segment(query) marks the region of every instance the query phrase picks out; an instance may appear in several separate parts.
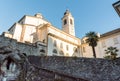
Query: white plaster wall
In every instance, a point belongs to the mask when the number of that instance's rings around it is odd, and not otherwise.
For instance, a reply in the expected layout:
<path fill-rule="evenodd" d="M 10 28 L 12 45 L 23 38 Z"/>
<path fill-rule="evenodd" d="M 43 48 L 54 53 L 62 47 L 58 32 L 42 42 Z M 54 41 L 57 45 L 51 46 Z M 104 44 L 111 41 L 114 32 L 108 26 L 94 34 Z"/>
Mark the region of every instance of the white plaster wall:
<path fill-rule="evenodd" d="M 95 48 L 97 58 L 103 58 L 105 55 L 105 49 L 106 49 L 111 46 L 116 47 L 117 47 L 118 51 L 119 49 L 118 56 L 119 58 L 120 56 L 120 34 L 116 34 L 102 38 L 100 38 L 100 40 L 98 42 L 96 47 Z M 85 47 L 86 52 L 83 52 L 83 48 L 82 51 L 83 57 L 89 57 L 89 58 L 93 57 L 93 55 L 92 48 L 87 44 L 83 45 L 85 44 L 82 44 L 82 47 Z M 112 39 L 117 38 L 119 43 L 118 44 L 114 44 L 114 40 Z M 105 46 L 103 48 L 102 42 L 105 42 Z"/>
<path fill-rule="evenodd" d="M 52 56 L 53 54 L 52 50 L 53 52 L 53 41 L 51 36 L 49 36 L 48 39 L 47 52 L 48 56 Z"/>
<path fill-rule="evenodd" d="M 67 19 L 68 19 L 68 16 L 67 16 L 63 18 L 62 21 L 62 28 L 64 32 L 68 33 L 69 31 L 69 27 L 68 29 L 69 26 L 68 25 L 69 21 Z M 67 21 L 67 24 L 64 25 L 64 21 L 66 18 Z"/>
<path fill-rule="evenodd" d="M 40 40 L 43 41 L 43 39 L 46 44 L 47 40 L 47 29 L 45 28 L 43 28 L 40 33 Z"/>
<path fill-rule="evenodd" d="M 48 23 L 48 22 L 40 18 L 35 17 L 33 16 L 34 17 L 30 16 L 26 16 L 25 23 L 23 24 L 27 24 L 37 26 L 41 24 L 45 24 Z"/>
<path fill-rule="evenodd" d="M 82 51 L 83 57 L 92 58 L 93 58 L 93 56 L 92 47 L 87 44 L 83 45 L 82 46 Z M 83 46 L 85 51 L 84 53 L 83 51 Z"/>
<path fill-rule="evenodd" d="M 118 56 L 120 56 L 120 35 L 118 34 L 119 35 L 115 35 L 111 36 L 101 39 L 99 45 L 100 49 L 99 49 L 101 52 L 100 58 L 104 58 L 102 57 L 105 56 L 105 51 L 104 50 L 111 46 L 113 47 L 117 47 L 118 51 L 119 49 Z M 118 44 L 114 44 L 114 43 L 113 39 L 116 38 L 117 38 L 119 43 Z M 104 47 L 102 46 L 102 42 L 105 41 L 106 46 Z"/>
<path fill-rule="evenodd" d="M 64 55 L 65 57 L 68 52 L 69 56 L 72 56 L 74 52 L 73 48 L 76 47 L 77 49 L 77 46 L 72 44 L 59 39 L 51 36 L 49 36 L 48 39 L 48 55 L 52 56 L 53 54 L 53 49 L 57 49 L 58 54 L 56 55 L 60 56 L 59 52 L 61 49 L 64 53 Z M 57 43 L 57 47 L 54 47 L 54 43 L 53 45 L 54 41 L 55 39 Z M 60 48 L 60 44 L 62 43 L 63 44 L 63 48 Z M 69 48 L 67 51 L 66 46 L 67 44 Z"/>
<path fill-rule="evenodd" d="M 12 38 L 12 34 L 11 34 L 7 32 L 5 32 L 4 35 L 6 37 Z"/>
<path fill-rule="evenodd" d="M 20 38 L 22 30 L 22 25 L 18 24 L 14 25 L 15 27 L 14 28 L 13 39 L 17 39 L 15 40 L 20 41 Z"/>
<path fill-rule="evenodd" d="M 103 54 L 101 50 L 100 42 L 98 40 L 97 44 L 96 48 L 95 46 L 96 56 L 98 58 L 103 58 Z"/>
<path fill-rule="evenodd" d="M 70 14 L 69 16 L 65 16 L 62 20 L 62 24 L 63 30 L 64 31 L 67 33 L 72 35 L 75 36 L 75 32 L 74 23 L 74 19 Z M 65 26 L 64 23 L 65 18 L 67 20 L 67 24 Z M 72 26 L 70 23 L 70 19 L 72 19 L 72 24 L 73 22 Z"/>
<path fill-rule="evenodd" d="M 74 38 L 70 36 L 65 34 L 62 32 L 60 32 L 51 28 L 48 28 L 48 33 L 50 33 L 54 34 L 59 37 L 59 36 L 64 39 L 76 44 L 78 45 L 82 44 L 80 42 L 80 39 Z"/>
<path fill-rule="evenodd" d="M 26 41 L 32 43 L 33 41 L 33 36 L 36 31 L 36 27 L 34 26 L 33 26 L 26 25 L 24 37 L 24 41 Z"/>

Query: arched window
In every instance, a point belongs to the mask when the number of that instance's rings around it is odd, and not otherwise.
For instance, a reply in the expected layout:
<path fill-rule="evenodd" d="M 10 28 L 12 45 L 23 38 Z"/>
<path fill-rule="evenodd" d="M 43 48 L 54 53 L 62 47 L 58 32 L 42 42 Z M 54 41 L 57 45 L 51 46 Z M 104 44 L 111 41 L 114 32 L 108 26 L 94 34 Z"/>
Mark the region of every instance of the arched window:
<path fill-rule="evenodd" d="M 44 38 L 43 43 L 45 43 L 45 39 Z"/>
<path fill-rule="evenodd" d="M 62 50 L 58 53 L 63 56 L 64 56 L 64 54 Z"/>
<path fill-rule="evenodd" d="M 76 47 L 74 47 L 73 50 L 76 54 L 78 51 Z"/>
<path fill-rule="evenodd" d="M 85 54 L 86 50 L 85 47 L 83 47 L 83 51 Z"/>
<path fill-rule="evenodd" d="M 6 63 L 7 69 L 8 70 L 10 70 L 11 67 L 10 67 L 12 64 L 13 60 L 9 57 L 7 59 L 7 65 Z"/>
<path fill-rule="evenodd" d="M 41 49 L 40 52 L 45 53 L 45 50 L 43 49 Z"/>
<path fill-rule="evenodd" d="M 60 43 L 60 48 L 63 48 L 63 43 Z"/>
<path fill-rule="evenodd" d="M 68 52 L 67 54 L 66 52 L 66 56 L 69 56 Z"/>
<path fill-rule="evenodd" d="M 74 52 L 72 56 L 74 57 L 77 57 L 77 54 L 75 53 Z"/>
<path fill-rule="evenodd" d="M 54 48 L 53 53 L 57 54 L 57 50 L 55 49 Z"/>
<path fill-rule="evenodd" d="M 73 24 L 72 19 L 70 19 L 70 24 Z"/>
<path fill-rule="evenodd" d="M 38 47 L 42 46 L 41 45 L 41 43 L 42 42 L 39 41 L 35 42 L 35 45 Z"/>
<path fill-rule="evenodd" d="M 65 19 L 64 21 L 64 25 L 66 25 L 67 24 L 67 20 Z"/>
<path fill-rule="evenodd" d="M 69 50 L 69 46 L 67 44 L 66 46 L 66 50 L 68 51 Z"/>
<path fill-rule="evenodd" d="M 57 45 L 57 43 L 55 39 L 54 41 L 54 47 L 58 46 Z"/>

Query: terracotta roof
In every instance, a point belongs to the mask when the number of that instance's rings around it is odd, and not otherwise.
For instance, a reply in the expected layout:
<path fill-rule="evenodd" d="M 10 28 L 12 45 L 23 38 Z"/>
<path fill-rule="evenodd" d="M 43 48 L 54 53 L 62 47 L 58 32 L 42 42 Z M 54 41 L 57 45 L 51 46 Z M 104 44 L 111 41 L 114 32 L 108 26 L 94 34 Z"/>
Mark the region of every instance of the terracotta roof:
<path fill-rule="evenodd" d="M 118 33 L 120 33 L 120 28 L 113 30 L 103 34 L 100 36 L 101 38 L 112 35 Z"/>

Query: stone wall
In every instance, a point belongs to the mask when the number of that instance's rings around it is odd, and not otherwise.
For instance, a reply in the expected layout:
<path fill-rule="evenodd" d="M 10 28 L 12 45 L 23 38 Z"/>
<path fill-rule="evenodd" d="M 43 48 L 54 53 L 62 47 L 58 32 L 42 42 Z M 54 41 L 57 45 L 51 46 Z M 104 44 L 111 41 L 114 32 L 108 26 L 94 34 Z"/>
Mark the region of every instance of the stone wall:
<path fill-rule="evenodd" d="M 40 54 L 40 50 L 42 50 L 44 46 L 44 50 L 46 48 L 45 46 L 40 44 L 40 42 L 39 41 L 36 45 L 32 44 L 26 44 L 20 43 L 13 39 L 8 38 L 0 36 L 0 47 L 6 46 L 14 48 L 13 49 L 13 53 L 14 53 L 14 49 L 16 49 L 20 50 L 20 53 L 26 53 L 28 56 L 28 61 L 27 61 L 21 65 L 24 67 L 20 73 L 20 75 L 16 81 L 52 81 L 120 81 L 120 58 L 118 58 L 114 60 L 99 59 L 89 58 L 84 58 L 72 57 L 68 57 L 46 56 L 39 56 Z M 5 55 L 4 54 L 1 49 L 1 54 Z M 16 54 L 16 53 L 14 54 L 15 56 Z M 8 51 L 7 53 L 9 53 Z M 1 71 L 0 73 L 1 75 Z M 29 62 L 31 63 L 28 63 Z"/>
<path fill-rule="evenodd" d="M 17 42 L 17 40 L 9 38 L 2 36 L 0 36 L 0 47 L 5 46 L 12 46 L 12 48 L 16 49 L 16 48 L 20 50 L 21 52 L 26 54 L 29 55 L 36 55 L 34 56 L 46 55 L 46 45 L 40 42 L 38 42 L 34 44 L 29 43 L 25 43 Z"/>
<path fill-rule="evenodd" d="M 80 78 L 69 75 L 67 75 L 63 73 L 56 72 L 53 70 L 44 69 L 39 67 L 33 66 L 28 66 L 31 67 L 27 69 L 27 75 L 26 80 L 31 81 L 89 81 L 81 78 Z M 19 81 L 21 81 L 20 79 Z M 23 79 L 22 81 L 24 81 Z"/>
<path fill-rule="evenodd" d="M 85 58 L 69 57 L 54 57 L 56 56 L 52 57 L 40 57 L 30 56 L 29 59 L 30 62 L 34 65 L 38 67 L 45 68 L 45 69 L 60 73 L 60 74 L 69 75 L 73 77 L 80 78 L 90 81 L 120 81 L 120 74 L 119 76 L 120 70 L 120 58 L 119 58 L 115 60 L 98 59 Z"/>

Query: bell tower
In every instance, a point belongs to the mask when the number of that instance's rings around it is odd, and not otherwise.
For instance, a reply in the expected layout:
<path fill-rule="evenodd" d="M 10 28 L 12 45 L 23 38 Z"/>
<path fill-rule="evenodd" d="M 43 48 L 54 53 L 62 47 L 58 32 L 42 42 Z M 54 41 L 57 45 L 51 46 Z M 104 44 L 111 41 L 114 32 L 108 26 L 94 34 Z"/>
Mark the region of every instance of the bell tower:
<path fill-rule="evenodd" d="M 72 35 L 75 36 L 74 22 L 74 19 L 69 10 L 65 10 L 67 11 L 65 12 L 63 17 L 62 20 L 62 30 L 67 33 Z"/>

